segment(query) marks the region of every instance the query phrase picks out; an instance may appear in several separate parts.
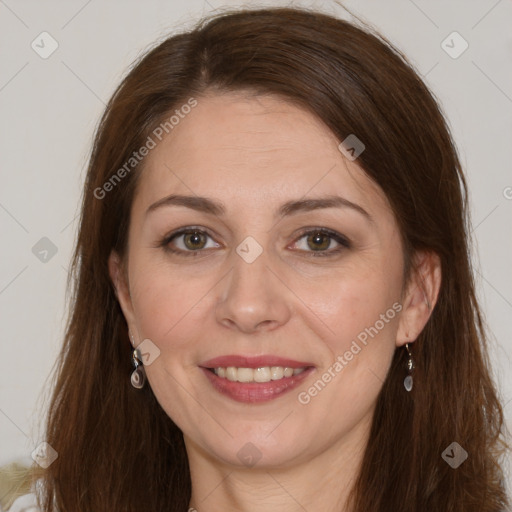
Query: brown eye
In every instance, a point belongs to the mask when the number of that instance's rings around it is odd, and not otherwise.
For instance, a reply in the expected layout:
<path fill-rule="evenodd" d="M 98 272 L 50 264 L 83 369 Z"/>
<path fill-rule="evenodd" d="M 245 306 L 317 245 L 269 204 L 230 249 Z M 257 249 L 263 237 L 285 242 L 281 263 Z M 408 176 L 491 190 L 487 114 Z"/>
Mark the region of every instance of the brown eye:
<path fill-rule="evenodd" d="M 333 256 L 346 249 L 351 247 L 349 240 L 338 232 L 323 228 L 318 228 L 303 233 L 296 241 L 294 245 L 298 246 L 299 251 L 304 253 L 309 256 Z M 221 246 L 213 241 L 213 238 L 205 231 L 201 229 L 189 228 L 180 230 L 167 236 L 159 245 L 164 248 L 167 252 L 174 253 L 185 256 L 194 256 L 207 255 L 205 249 L 217 248 Z M 208 247 L 209 239 L 213 242 Z M 305 242 L 299 243 L 303 238 Z M 333 247 L 333 243 L 338 245 Z"/>
<path fill-rule="evenodd" d="M 316 251 L 317 250 L 323 250 L 328 249 L 331 241 L 331 237 L 320 232 L 307 236 L 307 242 L 309 247 Z"/>
<path fill-rule="evenodd" d="M 300 251 L 304 252 L 309 256 L 333 256 L 346 249 L 351 247 L 349 240 L 339 233 L 323 228 L 319 228 L 314 230 L 306 231 L 300 236 L 295 243 Z M 300 243 L 304 238 L 305 242 Z M 333 243 L 338 245 L 333 246 Z"/>
<path fill-rule="evenodd" d="M 159 245 L 169 252 L 187 256 L 198 256 L 204 252 L 203 250 L 213 248 L 220 247 L 220 245 L 214 242 L 212 237 L 205 231 L 197 228 L 190 228 L 186 229 L 182 229 L 166 237 Z"/>
<path fill-rule="evenodd" d="M 183 239 L 185 246 L 189 249 L 193 250 L 202 249 L 206 243 L 206 236 L 202 232 L 198 231 L 194 231 L 192 232 L 183 234 Z"/>

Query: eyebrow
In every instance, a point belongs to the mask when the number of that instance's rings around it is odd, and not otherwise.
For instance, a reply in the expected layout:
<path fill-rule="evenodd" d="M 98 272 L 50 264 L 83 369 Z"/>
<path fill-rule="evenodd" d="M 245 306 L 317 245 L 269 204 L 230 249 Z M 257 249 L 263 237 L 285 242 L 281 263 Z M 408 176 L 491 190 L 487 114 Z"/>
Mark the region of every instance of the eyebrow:
<path fill-rule="evenodd" d="M 373 218 L 363 207 L 340 196 L 329 195 L 321 198 L 301 199 L 288 201 L 281 205 L 275 213 L 275 216 L 281 218 L 295 214 L 319 209 L 334 208 L 349 208 L 361 214 L 369 221 L 373 223 Z M 222 202 L 210 198 L 198 196 L 191 196 L 172 194 L 161 199 L 149 206 L 146 212 L 146 215 L 162 207 L 181 206 L 220 217 L 226 214 L 226 209 Z"/>

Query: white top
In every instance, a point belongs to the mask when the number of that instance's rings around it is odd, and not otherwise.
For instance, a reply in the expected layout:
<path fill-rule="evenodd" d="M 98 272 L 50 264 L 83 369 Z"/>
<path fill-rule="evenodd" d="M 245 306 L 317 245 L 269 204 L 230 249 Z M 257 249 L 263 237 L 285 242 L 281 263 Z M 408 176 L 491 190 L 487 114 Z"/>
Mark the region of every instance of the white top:
<path fill-rule="evenodd" d="M 29 492 L 16 498 L 9 509 L 5 510 L 5 512 L 41 512 L 41 510 L 38 506 L 37 501 L 37 494 L 43 492 L 43 479 L 39 479 L 32 483 Z M 0 512 L 4 512 L 1 506 L 0 504 Z"/>
<path fill-rule="evenodd" d="M 6 512 L 41 512 L 37 505 L 36 494 L 34 492 L 27 494 L 23 495 L 17 498 L 12 505 Z"/>

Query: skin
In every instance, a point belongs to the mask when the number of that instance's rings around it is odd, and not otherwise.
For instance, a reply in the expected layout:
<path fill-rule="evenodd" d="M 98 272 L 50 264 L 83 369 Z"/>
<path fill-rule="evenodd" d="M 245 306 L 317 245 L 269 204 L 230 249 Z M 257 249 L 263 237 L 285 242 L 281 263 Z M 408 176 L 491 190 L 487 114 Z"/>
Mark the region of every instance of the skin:
<path fill-rule="evenodd" d="M 278 98 L 229 93 L 199 97 L 197 106 L 149 153 L 132 207 L 127 255 L 122 261 L 114 251 L 109 260 L 110 273 L 135 346 L 148 337 L 161 353 L 146 369 L 149 384 L 162 407 L 183 432 L 189 458 L 193 490 L 190 506 L 201 512 L 224 511 L 313 510 L 340 511 L 355 478 L 367 440 L 375 404 L 395 350 L 418 336 L 426 323 L 437 298 L 441 276 L 438 257 L 430 253 L 416 254 L 417 269 L 405 287 L 402 278 L 404 264 L 396 219 L 381 189 L 339 151 L 337 138 L 314 116 Z M 316 369 L 298 388 L 266 403 L 242 404 L 216 392 L 197 365 L 213 357 L 230 354 L 250 355 L 273 354 L 311 363 Z M 307 405 L 297 401 L 298 393 L 309 389 L 360 334 L 397 302 L 403 307 Z M 337 194 L 362 207 L 371 217 L 371 221 L 353 208 L 316 209 L 276 219 L 273 212 L 285 201 Z M 149 206 L 170 194 L 206 196 L 224 202 L 226 213 L 220 217 L 181 206 L 164 206 L 146 214 Z M 186 226 L 200 227 L 210 235 L 199 241 L 180 236 L 168 245 L 200 254 L 189 257 L 164 251 L 160 243 L 171 232 Z M 331 237 L 316 243 L 302 233 L 312 227 L 327 227 L 350 239 L 350 248 L 344 248 Z M 249 264 L 235 250 L 248 235 L 256 239 L 263 252 Z M 252 468 L 243 464 L 236 454 L 250 441 L 262 456 Z M 318 245 L 332 256 L 311 256 Z"/>

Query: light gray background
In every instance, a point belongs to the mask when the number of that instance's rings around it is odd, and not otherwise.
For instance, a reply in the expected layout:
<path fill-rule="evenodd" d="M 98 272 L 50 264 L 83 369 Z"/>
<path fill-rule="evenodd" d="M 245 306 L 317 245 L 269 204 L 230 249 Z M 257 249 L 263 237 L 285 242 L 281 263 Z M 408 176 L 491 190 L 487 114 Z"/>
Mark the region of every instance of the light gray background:
<path fill-rule="evenodd" d="M 48 387 L 44 387 L 62 340 L 66 308 L 65 283 L 75 234 L 79 200 L 91 138 L 105 104 L 132 61 L 153 41 L 192 25 L 202 14 L 224 7 L 234 7 L 240 3 L 219 0 L 133 1 L 30 1 L 0 0 L 0 56 L 1 160 L 0 219 L 2 238 L 2 262 L 0 274 L 1 341 L 0 378 L 0 465 L 15 460 L 30 463 L 32 450 L 45 438 L 39 425 L 48 395 Z M 492 336 L 491 355 L 508 423 L 512 430 L 512 341 L 510 319 L 512 315 L 512 216 L 512 150 L 512 32 L 512 3 L 508 0 L 453 1 L 401 0 L 385 1 L 365 0 L 346 2 L 348 7 L 382 32 L 408 56 L 439 99 L 451 125 L 469 181 L 473 229 L 476 244 L 474 258 L 479 295 Z M 454 60 L 440 45 L 455 30 L 470 44 L 467 50 Z M 45 60 L 30 47 L 45 30 L 58 42 L 58 49 Z M 45 263 L 39 260 L 31 249 L 43 237 L 49 238 L 59 251 Z M 294 5 L 310 5 L 345 18 L 350 17 L 332 1 L 298 2 Z M 281 2 L 248 2 L 249 6 L 285 4 Z M 461 44 L 453 37 L 445 43 L 459 50 Z"/>

